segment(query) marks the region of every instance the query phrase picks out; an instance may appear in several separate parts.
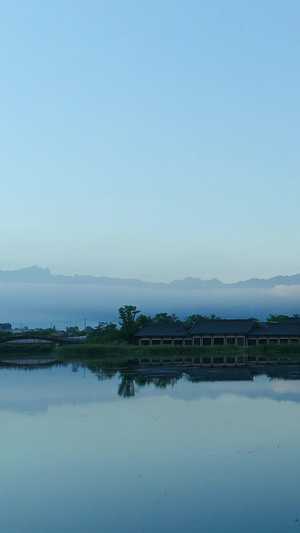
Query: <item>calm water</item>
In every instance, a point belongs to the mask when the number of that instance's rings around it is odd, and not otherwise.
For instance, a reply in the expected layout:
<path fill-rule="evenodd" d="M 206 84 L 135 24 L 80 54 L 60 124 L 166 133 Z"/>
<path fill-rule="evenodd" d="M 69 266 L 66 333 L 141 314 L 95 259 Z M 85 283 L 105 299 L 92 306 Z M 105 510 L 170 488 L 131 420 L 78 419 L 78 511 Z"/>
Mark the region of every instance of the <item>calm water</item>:
<path fill-rule="evenodd" d="M 250 381 L 213 382 L 191 381 L 185 376 L 154 377 L 131 373 L 122 377 L 117 373 L 69 365 L 29 371 L 10 369 L 0 369 L 1 485 L 0 505 L 1 529 L 4 533 L 115 532 L 279 532 L 300 531 L 300 380 L 271 380 L 266 376 L 259 376 Z"/>

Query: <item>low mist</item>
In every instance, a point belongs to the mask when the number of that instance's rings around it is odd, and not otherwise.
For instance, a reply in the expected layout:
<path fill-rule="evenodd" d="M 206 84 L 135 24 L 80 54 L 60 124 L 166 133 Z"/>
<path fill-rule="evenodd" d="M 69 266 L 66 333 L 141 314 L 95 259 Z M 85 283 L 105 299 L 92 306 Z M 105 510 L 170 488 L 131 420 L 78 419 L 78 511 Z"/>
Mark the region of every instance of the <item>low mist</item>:
<path fill-rule="evenodd" d="M 161 312 L 174 313 L 180 318 L 196 313 L 208 315 L 214 313 L 223 318 L 242 318 L 255 317 L 264 321 L 270 313 L 292 315 L 300 312 L 300 286 L 280 286 L 270 289 L 247 289 L 193 290 L 186 291 L 122 287 L 76 286 L 68 286 L 52 284 L 0 283 L 0 322 L 10 322 L 14 327 L 27 326 L 31 328 L 56 326 L 57 329 L 64 329 L 68 326 L 76 325 L 82 330 L 85 324 L 95 327 L 100 321 L 111 322 L 118 322 L 118 308 L 123 305 L 136 305 L 144 314 L 151 315 Z"/>

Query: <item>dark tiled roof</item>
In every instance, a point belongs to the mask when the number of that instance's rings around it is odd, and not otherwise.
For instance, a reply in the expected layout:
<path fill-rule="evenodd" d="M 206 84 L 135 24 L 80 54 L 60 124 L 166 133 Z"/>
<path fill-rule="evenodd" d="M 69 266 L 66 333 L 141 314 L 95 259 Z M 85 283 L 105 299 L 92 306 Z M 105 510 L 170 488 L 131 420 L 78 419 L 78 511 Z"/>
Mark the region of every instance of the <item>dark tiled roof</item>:
<path fill-rule="evenodd" d="M 297 317 L 286 317 L 285 321 L 283 322 L 286 324 L 296 324 L 300 325 L 300 316 L 299 318 Z"/>
<path fill-rule="evenodd" d="M 147 324 L 142 326 L 139 331 L 135 335 L 135 337 L 167 337 L 165 336 L 172 337 L 180 337 L 187 336 L 190 328 L 189 327 L 185 327 L 179 324 Z"/>
<path fill-rule="evenodd" d="M 251 331 L 250 336 L 262 336 L 260 337 L 269 336 L 300 336 L 300 323 L 288 323 L 261 323 Z"/>
<path fill-rule="evenodd" d="M 238 334 L 248 334 L 253 326 L 255 325 L 255 321 L 251 319 L 235 319 L 229 320 L 225 319 L 223 320 L 203 320 L 199 321 L 191 328 L 190 333 L 192 335 L 203 335 L 207 334 L 211 335 L 216 334 L 224 335 L 231 334 L 233 335 Z"/>
<path fill-rule="evenodd" d="M 251 337 L 256 336 L 264 337 L 271 336 L 300 336 L 300 323 L 279 323 L 257 322 L 251 319 L 235 319 L 229 320 L 226 319 L 222 320 L 203 320 L 199 321 L 190 328 L 177 324 L 147 324 L 141 327 L 135 336 L 136 338 L 149 337 L 189 337 L 195 335 L 247 335 Z"/>

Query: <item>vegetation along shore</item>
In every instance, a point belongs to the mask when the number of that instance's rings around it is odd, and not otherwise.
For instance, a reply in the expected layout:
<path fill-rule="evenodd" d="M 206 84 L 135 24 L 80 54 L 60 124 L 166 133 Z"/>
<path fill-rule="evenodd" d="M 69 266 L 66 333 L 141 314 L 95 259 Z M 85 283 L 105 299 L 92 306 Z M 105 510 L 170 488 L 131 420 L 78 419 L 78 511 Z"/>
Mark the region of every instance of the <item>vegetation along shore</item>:
<path fill-rule="evenodd" d="M 242 320 L 226 320 L 215 315 L 205 316 L 199 314 L 188 316 L 182 321 L 175 314 L 159 313 L 152 317 L 144 315 L 134 306 L 127 305 L 119 308 L 119 324 L 100 322 L 96 328 L 87 327 L 80 331 L 78 327 L 69 327 L 64 331 L 59 331 L 55 328 L 14 331 L 10 323 L 0 324 L 0 358 L 25 356 L 53 357 L 63 360 L 87 360 L 100 359 L 104 361 L 113 361 L 120 363 L 134 362 L 154 364 L 173 364 L 190 363 L 202 366 L 235 365 L 291 362 L 300 364 L 300 316 L 270 315 L 264 323 L 253 317 Z"/>

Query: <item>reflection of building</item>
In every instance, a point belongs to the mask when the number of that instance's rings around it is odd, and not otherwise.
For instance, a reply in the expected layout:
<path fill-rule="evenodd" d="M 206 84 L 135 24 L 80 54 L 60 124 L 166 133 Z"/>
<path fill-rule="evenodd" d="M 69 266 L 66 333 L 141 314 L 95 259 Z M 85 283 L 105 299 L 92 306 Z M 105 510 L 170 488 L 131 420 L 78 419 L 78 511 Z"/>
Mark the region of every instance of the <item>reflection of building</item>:
<path fill-rule="evenodd" d="M 196 322 L 192 327 L 185 327 L 179 324 L 147 324 L 141 327 L 135 336 L 139 345 L 156 345 L 205 346 L 236 345 L 240 346 L 251 345 L 262 345 L 268 343 L 281 344 L 300 343 L 300 320 L 291 319 L 287 318 L 284 323 L 275 323 L 259 322 L 253 319 L 217 320 L 203 320 Z"/>

